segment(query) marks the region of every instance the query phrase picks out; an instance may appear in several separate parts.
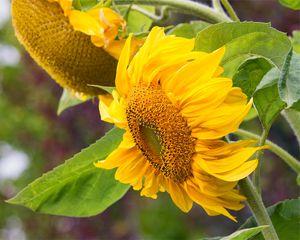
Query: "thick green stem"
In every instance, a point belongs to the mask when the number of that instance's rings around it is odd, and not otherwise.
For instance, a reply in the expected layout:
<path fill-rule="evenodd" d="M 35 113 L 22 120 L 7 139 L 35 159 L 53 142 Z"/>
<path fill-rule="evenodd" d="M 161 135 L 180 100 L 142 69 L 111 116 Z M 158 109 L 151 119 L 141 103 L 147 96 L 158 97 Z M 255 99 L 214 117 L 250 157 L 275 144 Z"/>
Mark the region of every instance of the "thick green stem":
<path fill-rule="evenodd" d="M 264 229 L 262 232 L 263 236 L 264 236 L 265 240 L 279 240 L 279 239 L 276 232 L 271 220 L 268 214 L 261 198 L 256 189 L 249 178 L 246 178 L 239 181 L 239 185 L 242 192 L 245 196 L 246 196 L 248 205 L 250 208 L 255 218 L 258 225 L 268 225 L 269 227 Z"/>
<path fill-rule="evenodd" d="M 261 164 L 262 166 L 261 158 L 263 154 L 263 150 L 262 149 L 256 152 L 255 158 L 259 160 L 257 169 L 254 171 L 253 176 L 253 183 L 255 187 L 256 187 L 258 192 L 261 193 L 261 177 L 260 179 L 261 171 Z M 269 132 L 269 130 L 263 129 L 263 131 L 258 143 L 258 146 L 262 146 L 265 145 L 266 140 Z"/>
<path fill-rule="evenodd" d="M 299 161 L 283 149 L 281 147 L 274 143 L 268 140 L 266 140 L 266 145 L 267 145 L 269 150 L 276 154 L 278 156 L 288 165 L 298 174 L 300 174 L 300 161 Z M 261 137 L 253 133 L 246 131 L 247 130 L 238 129 L 234 134 L 241 136 L 246 138 L 259 140 L 260 138 Z"/>
<path fill-rule="evenodd" d="M 131 10 L 136 11 L 148 17 L 153 20 L 153 21 L 158 22 L 162 20 L 164 16 L 163 14 L 159 16 L 151 13 L 152 12 L 149 12 L 143 8 L 142 8 L 137 5 L 132 5 Z"/>
<path fill-rule="evenodd" d="M 212 0 L 212 4 L 213 8 L 217 10 L 219 12 L 223 14 L 225 14 L 224 9 L 223 9 L 221 4 L 220 1 L 221 0 Z"/>
<path fill-rule="evenodd" d="M 232 7 L 228 1 L 229 0 L 221 0 L 222 3 L 227 12 L 233 21 L 240 21 L 240 20 Z"/>
<path fill-rule="evenodd" d="M 119 5 L 129 4 L 146 5 L 167 6 L 171 7 L 173 9 L 181 12 L 185 12 L 199 17 L 200 18 L 212 23 L 224 22 L 228 22 L 232 20 L 231 19 L 215 10 L 203 4 L 195 2 L 188 0 L 115 0 L 114 2 Z"/>

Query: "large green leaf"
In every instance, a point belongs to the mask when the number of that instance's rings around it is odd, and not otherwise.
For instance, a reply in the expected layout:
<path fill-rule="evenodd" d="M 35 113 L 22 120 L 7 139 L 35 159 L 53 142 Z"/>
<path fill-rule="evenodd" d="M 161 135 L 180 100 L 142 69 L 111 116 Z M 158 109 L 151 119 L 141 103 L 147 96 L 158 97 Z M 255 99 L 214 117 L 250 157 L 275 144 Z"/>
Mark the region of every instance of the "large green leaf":
<path fill-rule="evenodd" d="M 113 129 L 102 138 L 58 167 L 47 173 L 30 184 L 25 188 L 16 196 L 8 201 L 10 203 L 24 206 L 37 212 L 58 215 L 80 217 L 92 216 L 101 213 L 108 207 L 121 198 L 127 191 L 129 187 L 118 182 L 114 179 L 114 171 L 112 171 L 96 168 L 93 164 L 95 161 L 103 159 L 120 144 L 124 130 L 117 129 Z"/>
<path fill-rule="evenodd" d="M 199 32 L 207 27 L 211 25 L 212 24 L 202 21 L 193 21 L 189 23 L 183 23 L 179 24 L 168 32 L 168 34 L 173 35 L 175 35 L 179 37 L 192 38 L 196 37 Z"/>
<path fill-rule="evenodd" d="M 142 33 L 148 31 L 150 28 L 152 24 L 152 20 L 148 17 L 139 12 L 131 10 L 128 17 L 127 21 L 128 27 L 128 32 L 138 33 Z M 155 12 L 155 8 L 151 6 L 144 6 L 141 8 L 150 13 L 154 14 Z"/>
<path fill-rule="evenodd" d="M 288 55 L 292 48 L 291 42 L 285 34 L 278 31 L 273 28 L 268 24 L 264 23 L 244 22 L 235 22 L 231 23 L 221 23 L 210 26 L 201 31 L 197 36 L 196 40 L 195 49 L 208 52 L 211 52 L 225 45 L 226 51 L 221 64 L 224 68 L 223 75 L 232 78 L 235 86 L 239 86 L 249 97 L 253 96 L 255 105 L 261 121 L 265 129 L 269 129 L 272 123 L 276 117 L 285 106 L 285 104 L 280 98 L 278 93 L 277 84 L 280 75 L 283 75 L 286 71 L 286 63 L 288 59 Z M 276 72 L 270 71 L 267 76 L 263 77 L 270 69 L 273 66 Z M 261 82 L 272 81 L 266 84 Z"/>
<path fill-rule="evenodd" d="M 234 86 L 242 88 L 244 93 L 249 97 L 252 97 L 258 85 L 264 76 L 272 67 L 272 65 L 266 59 L 258 57 L 253 58 L 249 59 L 248 60 L 241 64 L 237 71 L 233 77 L 233 84 Z"/>
<path fill-rule="evenodd" d="M 300 54 L 300 31 L 293 31 L 293 38 L 292 36 L 291 41 L 293 46 L 293 50 L 298 53 Z"/>
<path fill-rule="evenodd" d="M 279 239 L 284 240 L 299 240 L 300 232 L 300 199 L 293 199 L 291 200 L 287 200 L 276 204 L 272 206 L 267 209 L 279 238 Z M 255 218 L 251 217 L 240 228 L 248 228 L 256 226 Z M 264 240 L 262 233 L 254 237 L 253 240 Z"/>
<path fill-rule="evenodd" d="M 143 14 L 133 9 L 128 5 L 124 5 L 126 6 L 116 6 L 117 9 L 126 20 L 127 22 L 127 29 L 128 33 L 142 34 L 148 31 L 150 28 L 152 24 L 152 19 L 151 19 Z M 151 6 L 140 6 L 139 4 L 138 8 L 142 11 L 149 12 L 147 13 L 154 14 L 155 12 L 155 7 Z"/>
<path fill-rule="evenodd" d="M 233 84 L 235 87 L 239 87 L 244 90 L 243 91 L 248 97 L 249 98 L 253 97 L 254 92 L 255 92 L 257 87 L 263 78 L 264 76 L 272 67 L 271 63 L 264 58 L 259 57 L 255 57 L 247 60 L 243 63 L 242 63 L 233 77 Z M 257 117 L 257 112 L 256 110 L 252 108 L 248 115 L 245 117 L 244 121 L 247 121 Z"/>
<path fill-rule="evenodd" d="M 282 5 L 295 10 L 299 10 L 300 8 L 300 0 L 279 0 L 279 1 Z"/>
<path fill-rule="evenodd" d="M 269 227 L 267 226 L 258 226 L 260 227 L 255 227 L 239 230 L 235 232 L 228 236 L 224 237 L 223 237 L 205 238 L 201 240 L 247 240 L 261 232 L 264 228 Z"/>
<path fill-rule="evenodd" d="M 291 46 L 291 42 L 285 34 L 274 29 L 269 24 L 249 22 L 233 22 L 231 23 L 219 23 L 206 28 L 197 35 L 195 46 L 195 50 L 210 52 L 215 50 L 225 45 L 226 47 L 226 52 L 222 61 L 222 65 L 225 71 L 223 75 L 228 77 L 232 77 L 235 74 L 241 63 L 250 58 L 257 57 L 261 57 L 265 58 L 281 70 L 285 62 L 287 56 L 292 47 Z"/>
<path fill-rule="evenodd" d="M 274 120 L 286 105 L 280 98 L 278 92 L 277 83 L 280 73 L 280 71 L 275 67 L 268 72 L 263 78 L 257 87 L 255 92 L 253 96 L 254 100 L 254 104 L 257 111 L 260 119 L 265 129 L 269 129 L 271 126 Z"/>
<path fill-rule="evenodd" d="M 287 108 L 291 107 L 295 104 L 300 100 L 300 54 L 291 51 L 287 58 L 285 65 L 278 83 L 279 93 L 280 96 L 283 101 L 287 103 Z"/>
<path fill-rule="evenodd" d="M 76 9 L 81 10 L 88 10 L 93 7 L 97 5 L 99 1 L 97 0 L 73 0 L 73 5 Z"/>

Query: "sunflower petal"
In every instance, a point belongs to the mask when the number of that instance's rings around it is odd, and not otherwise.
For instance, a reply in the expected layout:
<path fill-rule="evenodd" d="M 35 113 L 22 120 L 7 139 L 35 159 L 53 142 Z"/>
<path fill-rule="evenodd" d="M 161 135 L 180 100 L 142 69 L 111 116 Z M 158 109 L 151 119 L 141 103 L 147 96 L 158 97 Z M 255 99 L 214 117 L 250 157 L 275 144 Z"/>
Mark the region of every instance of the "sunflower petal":
<path fill-rule="evenodd" d="M 192 207 L 193 203 L 191 199 L 190 198 L 179 184 L 175 183 L 170 180 L 169 183 L 168 191 L 174 203 L 184 212 L 189 212 Z"/>
<path fill-rule="evenodd" d="M 130 86 L 127 74 L 127 68 L 129 63 L 131 50 L 131 45 L 132 33 L 127 39 L 125 44 L 122 50 L 119 60 L 117 68 L 116 79 L 116 87 L 121 96 L 127 96 L 128 92 L 129 92 Z"/>

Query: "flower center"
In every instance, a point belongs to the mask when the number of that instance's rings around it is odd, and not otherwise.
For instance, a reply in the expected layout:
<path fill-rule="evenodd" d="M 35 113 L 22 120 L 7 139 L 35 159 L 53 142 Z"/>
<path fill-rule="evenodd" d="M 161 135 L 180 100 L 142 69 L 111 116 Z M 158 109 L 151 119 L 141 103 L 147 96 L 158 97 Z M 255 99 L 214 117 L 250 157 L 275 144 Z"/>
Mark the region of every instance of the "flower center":
<path fill-rule="evenodd" d="M 154 168 L 160 172 L 166 177 L 170 178 L 176 182 L 182 182 L 192 175 L 191 168 L 191 163 L 194 152 L 194 141 L 186 121 L 181 115 L 179 111 L 170 101 L 160 87 L 138 87 L 133 89 L 128 99 L 128 105 L 126 110 L 128 125 L 131 133 L 136 144 L 146 158 Z"/>

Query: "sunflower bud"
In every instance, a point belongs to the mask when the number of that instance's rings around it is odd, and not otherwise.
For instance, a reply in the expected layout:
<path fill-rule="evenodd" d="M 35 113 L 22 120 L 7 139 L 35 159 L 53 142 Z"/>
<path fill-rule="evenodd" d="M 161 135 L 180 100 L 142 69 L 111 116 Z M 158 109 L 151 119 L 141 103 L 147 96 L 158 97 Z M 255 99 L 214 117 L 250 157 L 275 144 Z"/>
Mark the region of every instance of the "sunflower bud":
<path fill-rule="evenodd" d="M 12 15 L 13 23 L 18 40 L 22 43 L 31 56 L 41 67 L 45 69 L 52 78 L 63 87 L 73 91 L 89 95 L 97 95 L 105 92 L 101 89 L 89 86 L 92 85 L 113 86 L 114 83 L 117 61 L 105 51 L 101 48 L 95 46 L 91 41 L 89 36 L 74 30 L 60 5 L 56 2 L 49 2 L 46 0 L 12 0 Z"/>

